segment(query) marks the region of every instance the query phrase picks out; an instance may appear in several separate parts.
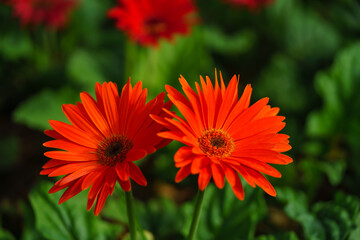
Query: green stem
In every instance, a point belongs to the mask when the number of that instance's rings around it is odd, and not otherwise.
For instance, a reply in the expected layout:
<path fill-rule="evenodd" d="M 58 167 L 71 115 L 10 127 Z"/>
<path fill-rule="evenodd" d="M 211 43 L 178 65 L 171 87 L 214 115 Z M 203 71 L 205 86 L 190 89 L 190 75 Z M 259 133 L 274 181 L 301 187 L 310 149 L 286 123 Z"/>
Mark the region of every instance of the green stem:
<path fill-rule="evenodd" d="M 197 230 L 198 225 L 201 212 L 202 205 L 204 196 L 205 189 L 204 191 L 198 190 L 198 192 L 196 200 L 195 207 L 192 220 L 190 231 L 187 239 L 190 240 L 191 240 L 195 239 L 195 235 Z"/>
<path fill-rule="evenodd" d="M 133 205 L 133 199 L 131 191 L 128 191 L 130 192 L 125 191 L 125 195 L 127 211 L 129 224 L 130 234 L 130 238 L 131 240 L 135 240 L 137 239 L 136 234 L 136 227 L 134 210 Z"/>

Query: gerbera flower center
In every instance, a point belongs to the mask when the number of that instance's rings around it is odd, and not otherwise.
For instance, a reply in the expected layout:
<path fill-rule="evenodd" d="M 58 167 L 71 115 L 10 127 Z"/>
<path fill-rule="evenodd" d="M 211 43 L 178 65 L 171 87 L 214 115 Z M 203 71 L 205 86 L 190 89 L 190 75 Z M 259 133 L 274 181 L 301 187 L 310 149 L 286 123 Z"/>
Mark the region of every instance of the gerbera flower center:
<path fill-rule="evenodd" d="M 166 30 L 166 25 L 164 21 L 160 19 L 156 18 L 149 18 L 145 23 L 145 29 L 148 34 L 153 36 L 157 36 L 159 35 Z"/>
<path fill-rule="evenodd" d="M 113 166 L 117 163 L 125 160 L 127 152 L 133 147 L 133 143 L 124 136 L 118 135 L 116 136 L 112 136 L 108 138 L 107 138 L 102 142 L 98 145 L 97 153 L 99 160 L 100 163 L 107 166 Z"/>
<path fill-rule="evenodd" d="M 232 139 L 229 134 L 220 129 L 208 129 L 210 130 L 205 130 L 202 134 L 202 135 L 198 140 L 200 149 L 207 155 L 210 156 L 220 157 L 221 158 L 229 156 L 234 149 L 234 143 Z"/>

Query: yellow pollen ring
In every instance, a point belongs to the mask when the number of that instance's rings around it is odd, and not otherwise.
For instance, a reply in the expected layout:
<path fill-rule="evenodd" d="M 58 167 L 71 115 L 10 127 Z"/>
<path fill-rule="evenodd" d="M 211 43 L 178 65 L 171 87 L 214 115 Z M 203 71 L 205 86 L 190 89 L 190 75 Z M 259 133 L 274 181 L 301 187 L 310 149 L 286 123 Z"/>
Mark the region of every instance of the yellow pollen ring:
<path fill-rule="evenodd" d="M 221 129 L 210 129 L 203 131 L 202 136 L 198 139 L 199 147 L 205 154 L 209 156 L 213 156 L 221 158 L 228 157 L 234 149 L 234 143 L 230 135 Z"/>

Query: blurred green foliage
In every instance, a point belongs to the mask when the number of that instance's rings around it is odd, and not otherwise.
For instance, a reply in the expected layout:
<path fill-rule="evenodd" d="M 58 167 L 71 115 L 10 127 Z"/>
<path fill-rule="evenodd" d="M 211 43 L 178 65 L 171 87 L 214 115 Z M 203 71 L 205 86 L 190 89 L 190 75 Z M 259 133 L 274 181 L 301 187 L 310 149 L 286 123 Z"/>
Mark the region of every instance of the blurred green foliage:
<path fill-rule="evenodd" d="M 29 197 L 34 213 L 34 219 L 27 224 L 33 224 L 35 221 L 35 227 L 38 234 L 34 239 L 52 239 L 56 240 L 75 239 L 114 239 L 117 233 L 122 231 L 121 227 L 114 224 L 106 223 L 92 213 L 86 211 L 86 193 L 83 192 L 73 198 L 73 201 L 68 201 L 59 206 L 58 204 L 61 194 L 60 192 L 53 194 L 48 194 L 48 189 L 53 185 L 47 182 L 42 182 L 30 193 Z"/>
<path fill-rule="evenodd" d="M 9 6 L 1 2 L 0 7 L 0 136 L 1 181 L 5 187 L 0 198 L 0 239 L 120 239 L 126 237 L 128 230 L 125 204 L 123 192 L 117 187 L 113 196 L 109 197 L 100 218 L 86 211 L 86 191 L 61 205 L 57 204 L 61 193 L 47 194 L 51 184 L 38 177 L 35 181 L 17 178 L 24 170 L 24 163 L 33 152 L 43 153 L 43 139 L 31 138 L 49 127 L 48 119 L 67 121 L 60 105 L 79 102 L 79 92 L 86 91 L 94 95 L 94 82 L 115 81 L 120 89 L 130 76 L 132 83 L 142 80 L 151 98 L 163 91 L 165 83 L 180 88 L 177 79 L 181 73 L 193 87 L 200 75 L 208 75 L 213 79 L 215 67 L 222 72 L 227 82 L 233 74 L 240 74 L 240 92 L 247 83 L 253 84 L 252 103 L 263 97 L 270 97 L 270 105 L 280 107 L 280 115 L 286 116 L 286 126 L 283 132 L 289 135 L 293 148 L 288 154 L 294 158 L 292 165 L 275 167 L 284 175 L 281 179 L 268 178 L 278 192 L 277 198 L 271 198 L 258 189 L 253 189 L 245 183 L 245 201 L 238 201 L 227 184 L 221 191 L 211 184 L 207 189 L 197 239 L 312 240 L 360 240 L 360 187 L 360 94 L 360 3 L 356 0 L 305 1 L 297 0 L 277 0 L 268 7 L 254 11 L 233 7 L 220 0 L 196 0 L 201 21 L 188 36 L 176 36 L 172 42 L 163 41 L 155 48 L 145 48 L 128 41 L 124 34 L 115 29 L 114 22 L 106 17 L 106 12 L 116 1 L 83 0 L 72 16 L 67 27 L 58 31 L 48 31 L 41 27 L 22 27 L 13 15 Z M 185 239 L 190 225 L 196 179 L 190 177 L 180 184 L 173 183 L 176 172 L 172 158 L 180 144 L 173 143 L 148 158 L 140 165 L 149 182 L 149 188 L 134 189 L 139 225 L 154 239 Z M 32 174 L 37 175 L 46 158 L 38 158 L 39 169 Z M 18 182 L 26 182 L 27 186 L 15 192 Z M 33 149 L 30 140 L 37 141 L 38 149 Z"/>

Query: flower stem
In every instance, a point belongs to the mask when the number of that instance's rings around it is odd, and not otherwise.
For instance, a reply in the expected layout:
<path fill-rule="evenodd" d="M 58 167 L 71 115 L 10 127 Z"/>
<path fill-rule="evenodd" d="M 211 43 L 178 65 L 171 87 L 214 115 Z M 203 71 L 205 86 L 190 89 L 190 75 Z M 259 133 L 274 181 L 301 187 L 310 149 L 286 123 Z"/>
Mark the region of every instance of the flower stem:
<path fill-rule="evenodd" d="M 125 191 L 125 195 L 127 211 L 128 217 L 130 234 L 130 238 L 131 240 L 135 240 L 137 239 L 136 232 L 136 227 L 134 210 L 133 205 L 133 199 L 131 191 Z"/>
<path fill-rule="evenodd" d="M 195 207 L 192 220 L 190 231 L 187 239 L 190 240 L 191 240 L 195 239 L 195 235 L 197 230 L 198 225 L 201 212 L 202 205 L 204 196 L 205 189 L 204 191 L 198 190 L 195 206 Z"/>

